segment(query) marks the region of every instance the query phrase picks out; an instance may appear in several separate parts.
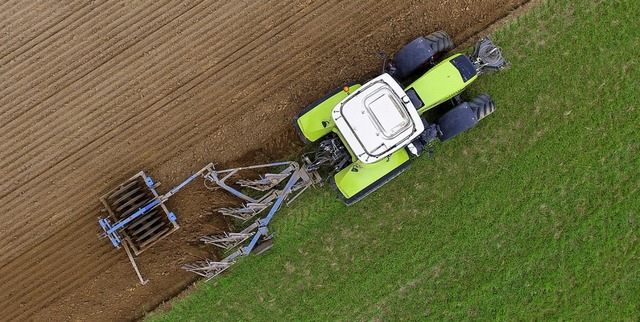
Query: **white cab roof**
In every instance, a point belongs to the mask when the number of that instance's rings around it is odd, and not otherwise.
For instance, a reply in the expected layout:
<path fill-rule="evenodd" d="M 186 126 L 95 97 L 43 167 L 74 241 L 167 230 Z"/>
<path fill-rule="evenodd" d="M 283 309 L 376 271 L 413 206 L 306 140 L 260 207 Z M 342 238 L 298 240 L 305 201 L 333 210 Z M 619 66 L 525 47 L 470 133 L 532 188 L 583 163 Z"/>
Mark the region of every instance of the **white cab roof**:
<path fill-rule="evenodd" d="M 424 126 L 414 106 L 400 85 L 389 74 L 384 74 L 368 82 L 338 104 L 332 111 L 332 117 L 345 142 L 361 162 L 372 163 L 384 158 L 411 142 L 424 130 Z"/>

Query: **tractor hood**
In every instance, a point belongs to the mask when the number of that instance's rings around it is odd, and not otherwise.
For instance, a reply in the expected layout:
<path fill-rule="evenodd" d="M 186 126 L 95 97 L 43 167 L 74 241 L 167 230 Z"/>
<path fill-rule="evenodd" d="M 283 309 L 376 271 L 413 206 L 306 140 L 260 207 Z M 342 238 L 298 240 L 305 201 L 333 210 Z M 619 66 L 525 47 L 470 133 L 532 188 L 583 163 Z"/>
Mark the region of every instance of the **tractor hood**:
<path fill-rule="evenodd" d="M 332 111 L 332 117 L 340 134 L 357 158 L 364 163 L 372 163 L 384 158 L 411 142 L 425 129 L 413 104 L 400 85 L 389 74 L 383 74 L 365 84 L 334 107 Z"/>

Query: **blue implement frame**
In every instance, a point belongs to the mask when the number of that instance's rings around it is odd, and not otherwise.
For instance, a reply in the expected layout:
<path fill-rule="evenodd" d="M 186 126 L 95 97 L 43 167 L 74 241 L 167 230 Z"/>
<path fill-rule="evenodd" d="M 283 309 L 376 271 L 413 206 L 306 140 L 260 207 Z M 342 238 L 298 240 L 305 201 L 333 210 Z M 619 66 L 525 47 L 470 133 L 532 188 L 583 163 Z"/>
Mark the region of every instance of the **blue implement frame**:
<path fill-rule="evenodd" d="M 312 169 L 306 166 L 302 168 L 295 162 L 278 162 L 218 171 L 212 162 L 163 195 L 158 194 L 156 187 L 160 184 L 155 184 L 152 179 L 143 172 L 138 173 L 122 185 L 101 198 L 106 210 L 113 219 L 117 219 L 115 212 L 109 205 L 108 198 L 112 192 L 138 179 L 142 178 L 154 198 L 138 209 L 132 214 L 113 223 L 109 218 L 99 218 L 98 222 L 104 232 L 98 236 L 102 238 L 109 238 L 113 246 L 117 248 L 124 246 L 125 250 L 140 281 L 144 285 L 147 281 L 142 276 L 136 263 L 134 255 L 141 253 L 144 249 L 136 249 L 129 238 L 123 238 L 124 231 L 128 225 L 141 216 L 160 206 L 175 228 L 157 239 L 164 237 L 178 228 L 176 215 L 167 209 L 165 202 L 171 197 L 198 177 L 203 177 L 205 186 L 211 190 L 221 188 L 250 204 L 264 205 L 254 215 L 269 207 L 269 213 L 263 218 L 258 220 L 243 230 L 244 235 L 252 237 L 249 244 L 239 249 L 220 262 L 207 261 L 224 269 L 232 264 L 235 258 L 248 255 L 262 239 L 268 239 L 269 233 L 267 226 L 277 211 L 290 195 L 292 191 L 301 190 L 293 199 L 294 199 L 311 185 L 320 182 L 320 176 Z M 225 182 L 240 171 L 275 167 L 286 167 L 281 172 L 270 177 L 266 176 L 259 180 L 242 180 L 237 183 L 244 187 L 248 187 L 267 192 L 260 199 L 252 198 Z M 289 178 L 283 189 L 271 189 L 287 177 Z"/>
<path fill-rule="evenodd" d="M 240 247 L 220 261 L 213 261 L 208 259 L 195 263 L 182 265 L 182 268 L 202 276 L 209 280 L 216 276 L 234 264 L 237 258 L 249 255 L 261 243 L 271 239 L 272 235 L 267 227 L 277 211 L 287 202 L 290 203 L 309 187 L 322 182 L 320 175 L 316 172 L 317 168 L 308 164 L 307 160 L 302 168 L 295 162 L 283 162 L 240 168 L 218 171 L 213 171 L 204 177 L 209 181 L 209 188 L 219 187 L 252 204 L 266 205 L 257 212 L 270 208 L 266 216 L 256 220 L 240 232 L 236 233 L 226 233 L 203 237 L 201 240 L 208 244 L 212 244 L 225 249 L 234 248 L 244 243 L 250 238 L 249 242 L 245 246 Z M 232 175 L 241 170 L 263 168 L 285 166 L 287 167 L 275 176 L 282 179 L 289 177 L 283 188 L 278 189 L 275 184 L 259 199 L 252 198 L 238 190 L 226 184 L 226 180 Z M 221 214 L 230 210 L 220 209 Z M 266 180 L 257 180 L 262 183 Z M 292 197 L 293 192 L 298 192 Z"/>

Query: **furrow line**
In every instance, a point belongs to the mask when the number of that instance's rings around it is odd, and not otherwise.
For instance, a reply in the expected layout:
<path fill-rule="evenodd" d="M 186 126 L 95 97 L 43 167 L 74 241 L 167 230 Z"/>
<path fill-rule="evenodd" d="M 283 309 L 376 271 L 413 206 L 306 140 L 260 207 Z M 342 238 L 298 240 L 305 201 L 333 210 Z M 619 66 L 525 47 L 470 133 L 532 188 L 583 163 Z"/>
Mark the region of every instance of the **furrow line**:
<path fill-rule="evenodd" d="M 3 263 L 0 269 L 12 272 L 0 275 L 0 282 L 3 285 L 12 279 L 12 274 L 16 276 L 22 274 L 29 275 L 30 270 L 35 270 L 37 265 L 31 265 L 35 262 L 39 265 L 44 262 L 56 265 L 47 265 L 53 271 L 64 265 L 58 265 L 65 262 L 65 256 L 76 256 L 71 249 L 82 249 L 93 254 L 98 254 L 115 253 L 115 249 L 108 241 L 98 239 L 98 234 L 101 230 L 95 219 L 84 216 L 68 223 L 61 229 L 55 231 L 49 236 L 43 239 L 42 242 L 27 250 L 20 253 L 15 259 L 8 263 Z M 62 245 L 57 249 L 51 249 L 50 245 Z"/>
<path fill-rule="evenodd" d="M 22 13 L 15 14 L 22 17 L 22 19 L 17 19 L 9 18 L 6 20 L 0 17 L 0 21 L 10 21 L 10 23 L 5 28 L 9 30 L 5 33 L 11 41 L 3 41 L 0 47 L 0 65 L 4 65 L 15 57 L 29 50 L 38 43 L 42 42 L 43 39 L 47 39 L 61 29 L 60 25 L 64 26 L 68 24 L 62 22 L 88 6 L 78 3 L 73 3 L 69 8 L 59 7 L 55 9 L 66 14 L 55 14 L 49 11 L 36 10 L 26 5 L 22 9 L 32 15 L 25 15 Z M 18 41 L 11 35 L 29 35 L 22 41 Z M 38 22 L 34 24 L 30 23 L 34 20 Z M 43 14 L 45 19 L 41 19 Z M 13 22 L 17 23 L 11 24 Z"/>
<path fill-rule="evenodd" d="M 33 11 L 33 8 L 38 6 L 37 1 L 18 1 L 13 3 L 10 1 L 7 1 L 0 3 L 0 30 L 7 29 L 14 23 L 23 21 L 25 17 L 25 12 L 29 12 Z"/>
<path fill-rule="evenodd" d="M 288 81 L 287 79 L 286 81 Z"/>
<path fill-rule="evenodd" d="M 145 12 L 129 12 L 123 7 L 106 17 L 97 15 L 77 26 L 55 42 L 50 46 L 41 46 L 40 51 L 46 52 L 45 56 L 34 54 L 6 71 L 0 70 L 1 74 L 10 74 L 15 80 L 9 79 L 11 85 L 0 92 L 0 104 L 7 104 L 16 101 L 38 102 L 41 96 L 45 96 L 49 93 L 57 91 L 59 87 L 77 81 L 77 75 L 82 73 L 82 66 L 88 66 L 91 70 L 94 63 L 101 65 L 101 61 L 109 60 L 116 55 L 109 55 L 112 51 L 117 52 L 119 42 L 135 41 L 135 37 L 130 40 L 125 37 L 118 37 L 127 30 L 127 24 L 131 24 L 130 28 L 136 30 L 135 26 L 142 22 L 146 23 L 151 16 Z M 37 89 L 46 88 L 43 94 L 20 90 L 28 85 L 29 88 Z M 21 115 L 20 110 L 13 111 L 22 105 L 14 104 L 12 109 L 7 110 L 3 114 L 9 112 L 13 115 Z M 77 38 L 75 46 L 60 46 L 56 48 L 49 48 L 61 43 L 72 42 Z M 85 45 L 84 41 L 101 44 L 93 48 Z M 94 24 L 94 20 L 103 20 L 107 21 L 106 25 Z M 3 128 L 14 118 L 6 118 L 7 123 L 0 124 Z M 84 30 L 85 34 L 75 34 L 73 30 Z M 103 29 L 108 30 L 104 33 L 96 32 Z M 142 20 L 135 15 L 142 15 Z M 82 28 L 89 25 L 93 28 Z M 62 85 L 53 86 L 57 83 L 62 83 Z M 57 75 L 62 75 L 62 77 L 52 77 Z M 28 106 L 25 111 L 31 111 Z M 72 51 L 71 55 L 64 54 Z M 108 38 L 105 42 L 101 38 Z M 121 26 L 125 30 L 119 30 Z M 44 69 L 48 72 L 40 72 Z M 36 74 L 36 77 L 29 77 Z M 153 2 L 157 4 L 161 2 Z"/>
<path fill-rule="evenodd" d="M 72 96 L 75 92 L 75 97 L 66 96 L 64 92 L 58 92 L 61 100 L 66 100 L 67 104 L 71 104 L 72 100 L 78 98 L 82 95 L 90 95 L 91 91 L 95 86 L 105 82 L 109 76 L 116 74 L 119 70 L 111 68 L 112 72 L 106 71 L 104 74 L 100 72 L 100 76 L 91 80 L 91 81 L 82 85 L 85 87 L 79 90 L 70 88 L 68 90 Z M 51 137 L 46 136 L 46 133 L 52 133 L 51 129 L 43 126 L 37 132 L 31 134 L 41 139 L 38 141 L 31 141 L 29 145 L 25 146 L 13 146 L 13 150 L 7 148 L 2 153 L 15 156 L 18 148 L 20 151 L 19 156 L 26 156 L 33 147 L 41 146 L 42 143 L 49 141 Z M 19 127 L 13 127 L 11 132 L 2 135 L 14 139 L 4 143 L 10 145 L 12 141 L 16 142 L 25 141 L 25 139 L 19 136 L 18 133 L 24 133 L 27 129 Z M 33 124 L 39 124 L 40 120 L 29 117 L 23 121 L 24 126 L 33 128 Z M 75 119 L 61 118 L 66 119 L 68 123 L 73 124 L 80 120 L 80 115 L 86 115 L 78 113 L 74 113 Z M 9 164 L 20 164 L 16 158 L 11 159 L 4 159 L 3 167 Z M 114 83 L 110 83 L 108 88 L 104 89 L 105 95 L 112 94 Z M 29 108 L 30 114 L 39 112 L 33 108 Z M 95 113 L 101 112 L 96 108 L 90 110 Z M 64 128 L 67 124 L 60 124 L 59 126 Z M 123 87 L 128 84 L 121 84 L 120 87 Z M 106 101 L 113 101 L 112 98 Z M 144 69 L 143 65 L 140 69 Z M 86 102 L 86 99 L 81 100 Z M 58 114 L 65 112 L 61 111 Z M 41 112 L 39 114 L 46 114 Z M 46 115 L 42 117 L 48 117 Z M 77 136 L 79 133 L 75 133 Z M 122 77 L 117 77 L 121 79 Z M 121 108 L 126 109 L 126 107 Z"/>
<path fill-rule="evenodd" d="M 35 285 L 36 289 L 30 288 L 31 292 L 25 292 L 25 289 L 20 288 L 15 290 L 17 294 L 13 294 L 12 298 L 29 298 L 29 305 L 21 306 L 18 301 L 8 301 L 9 306 L 4 308 L 3 318 L 8 318 L 8 320 L 25 320 L 26 316 L 32 315 L 36 311 L 38 311 L 62 295 L 67 294 L 72 290 L 82 286 L 94 279 L 99 273 L 111 267 L 121 259 L 110 258 L 104 256 L 98 260 L 82 262 L 86 265 L 78 265 L 73 268 L 81 269 L 83 273 L 95 272 L 92 274 L 65 274 L 65 272 L 75 271 L 63 265 L 64 271 L 55 276 L 63 276 L 60 280 L 53 278 L 47 273 L 43 276 L 32 281 L 30 284 Z M 40 269 L 38 273 L 43 272 Z"/>
<path fill-rule="evenodd" d="M 291 78 L 294 79 L 295 79 L 295 77 Z M 286 84 L 287 81 L 289 80 L 285 81 Z"/>
<path fill-rule="evenodd" d="M 64 30 L 71 31 L 75 24 L 77 28 L 77 23 L 82 24 L 82 20 L 87 18 L 92 19 L 100 15 L 101 11 L 106 9 L 101 7 L 104 6 L 110 2 L 103 2 L 94 7 L 84 7 L 85 10 L 77 11 L 67 17 L 71 17 L 71 21 L 63 25 L 60 23 L 65 22 L 66 18 L 56 25 L 57 28 L 52 28 L 48 34 L 42 34 L 40 38 L 36 37 L 33 41 L 27 43 L 33 43 L 33 45 L 26 48 L 22 48 L 22 50 L 14 51 L 15 54 L 9 57 L 10 53 L 2 58 L 0 66 L 6 66 L 10 70 L 3 70 L 2 73 L 7 73 L 13 69 L 15 69 L 18 64 L 7 64 L 14 60 L 18 60 L 18 57 L 40 46 L 48 46 L 56 40 L 55 36 Z"/>
<path fill-rule="evenodd" d="M 36 159 L 36 155 L 28 154 L 33 149 L 42 146 L 44 142 L 51 141 L 55 137 L 46 136 L 46 132 L 56 132 L 42 126 L 42 129 L 33 135 L 40 139 L 32 142 L 26 146 L 13 146 L 13 149 L 7 148 L 4 153 L 9 155 L 13 155 L 13 158 L 5 158 L 0 167 L 8 171 L 6 166 L 12 164 L 21 165 L 22 170 L 34 166 L 23 162 L 23 160 L 36 160 L 42 162 L 46 160 Z M 67 122 L 70 124 L 77 124 L 80 119 L 90 119 L 90 113 L 98 113 L 98 110 L 92 110 L 84 113 L 81 112 L 74 114 L 74 118 L 67 118 Z M 74 134 L 76 137 L 79 133 L 77 129 L 73 129 L 73 133 L 66 133 L 66 132 L 51 134 L 61 138 L 73 138 Z M 98 119 L 94 119 L 94 123 L 103 124 L 110 121 L 105 121 Z M 93 128 L 95 124 L 85 124 L 82 125 L 88 128 Z M 85 88 L 89 89 L 93 86 L 92 83 L 87 83 Z M 18 133 L 11 133 L 5 136 L 15 137 Z M 87 91 L 81 89 L 72 92 L 83 93 Z M 34 123 L 38 124 L 38 121 L 30 120 L 30 123 Z M 162 78 L 161 77 L 156 83 L 162 83 Z M 162 70 L 170 70 L 175 69 L 170 67 Z M 181 62 L 176 62 L 172 65 L 179 65 Z M 24 132 L 25 129 L 19 128 L 20 131 Z M 67 132 L 71 131 L 72 129 L 68 127 Z M 61 124 L 60 126 L 66 127 L 66 124 Z M 190 72 L 186 71 L 182 74 L 187 74 Z M 13 178 L 7 174 L 6 177 Z M 19 172 L 15 175 L 21 175 Z M 72 103 L 71 100 L 67 105 Z M 124 107 L 131 104 L 123 105 Z M 104 92 L 112 92 L 108 90 Z M 113 101 L 113 99 L 109 99 L 109 101 Z M 159 86 L 151 86 L 154 87 L 161 87 Z M 135 102 L 130 103 L 135 105 Z M 17 152 L 19 148 L 20 153 Z M 179 56 L 180 52 L 176 55 Z"/>
<path fill-rule="evenodd" d="M 3 261 L 0 270 L 7 269 L 17 274 L 23 274 L 26 270 L 18 269 L 21 265 L 35 261 L 38 262 L 56 260 L 63 257 L 57 254 L 63 249 L 76 245 L 93 245 L 100 249 L 102 253 L 109 252 L 113 252 L 113 247 L 98 238 L 101 229 L 97 222 L 96 217 L 82 216 L 73 216 L 74 219 L 63 225 L 61 229 L 53 230 L 45 237 L 41 238 L 40 242 L 27 249 L 16 252 L 18 255 L 10 261 Z M 86 205 L 77 211 L 76 214 L 88 213 L 93 212 L 98 215 L 97 204 L 92 206 Z M 0 277 L 0 283 L 10 279 L 3 273 Z M 60 249 L 52 250 L 49 245 L 63 245 Z M 73 254 L 69 252 L 61 252 L 64 254 Z"/>
<path fill-rule="evenodd" d="M 47 117 L 46 113 L 42 113 L 42 111 L 45 107 L 38 108 L 34 108 L 34 106 L 31 106 L 26 109 L 30 112 L 23 117 L 23 123 L 30 125 L 38 122 L 42 120 Z M 16 137 L 15 133 L 23 132 L 24 131 L 20 128 L 13 127 L 14 132 L 8 134 L 2 133 L 2 136 Z M 181 62 L 177 59 L 165 59 L 167 60 L 174 61 L 174 65 Z M 181 57 L 180 53 L 173 53 L 174 58 Z M 43 138 L 42 133 L 35 133 L 34 136 Z M 61 92 L 57 92 L 61 98 L 68 98 L 61 94 Z M 133 55 L 137 56 L 139 55 L 139 51 L 134 51 Z M 164 35 L 167 39 L 171 35 Z M 140 69 L 144 69 L 145 66 L 141 66 Z M 96 79 L 91 80 L 95 83 Z M 172 68 L 163 68 L 169 70 Z M 20 149 L 24 152 L 24 148 Z M 61 110 L 58 114 L 63 112 Z M 76 89 L 74 92 L 78 92 Z M 81 93 L 85 93 L 82 90 Z M 39 119 L 34 117 L 38 117 L 39 115 Z M 182 48 L 186 46 L 181 46 Z M 49 132 L 47 128 L 47 132 Z M 12 162 L 15 160 L 11 160 Z"/>

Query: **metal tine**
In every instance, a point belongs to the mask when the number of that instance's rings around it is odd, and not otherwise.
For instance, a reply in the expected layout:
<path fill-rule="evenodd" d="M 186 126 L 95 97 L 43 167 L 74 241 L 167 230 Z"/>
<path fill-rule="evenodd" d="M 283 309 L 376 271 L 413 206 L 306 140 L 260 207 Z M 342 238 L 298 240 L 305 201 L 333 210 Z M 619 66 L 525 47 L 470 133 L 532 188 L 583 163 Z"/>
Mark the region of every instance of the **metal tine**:
<path fill-rule="evenodd" d="M 287 206 L 289 205 L 308 188 L 309 188 L 310 185 L 301 185 L 301 186 L 296 188 L 294 185 L 294 188 L 296 189 L 292 189 L 292 191 L 296 191 L 299 189 L 301 189 L 298 193 L 294 195 L 291 199 L 286 202 Z"/>
<path fill-rule="evenodd" d="M 211 244 L 224 249 L 230 249 L 235 247 L 249 238 L 253 236 L 255 232 L 248 233 L 244 233 L 224 232 L 224 233 L 215 235 L 205 236 L 201 237 L 201 241 L 207 244 Z"/>
<path fill-rule="evenodd" d="M 264 218 L 258 219 L 238 233 L 228 232 L 202 237 L 201 241 L 226 249 L 237 247 L 251 238 L 256 239 L 270 235 L 267 226 L 272 216 L 293 193 L 297 192 L 289 202 L 296 198 L 305 190 L 311 186 L 323 180 L 312 168 L 300 168 L 295 164 L 279 174 L 266 174 L 258 180 L 240 180 L 236 182 L 241 186 L 266 191 L 262 197 L 257 200 L 248 197 L 242 193 L 224 184 L 224 180 L 230 175 L 235 174 L 238 169 L 233 169 L 221 180 L 217 177 L 218 173 L 212 175 L 213 180 L 225 189 L 248 202 L 239 208 L 221 208 L 217 210 L 224 215 L 247 221 L 266 209 L 270 208 L 269 214 Z M 253 244 L 238 249 L 218 263 L 208 260 L 191 264 L 184 264 L 182 268 L 204 277 L 208 280 L 213 278 L 229 267 L 237 257 L 249 255 L 255 248 L 255 241 L 251 240 Z M 282 189 L 273 188 L 288 177 L 292 177 Z"/>
<path fill-rule="evenodd" d="M 217 262 L 206 259 L 203 261 L 189 264 L 185 264 L 180 267 L 187 271 L 189 271 L 204 277 L 209 280 L 216 276 L 228 268 L 236 262 L 231 261 L 227 262 Z"/>
<path fill-rule="evenodd" d="M 222 215 L 234 217 L 243 220 L 249 220 L 268 207 L 269 207 L 270 203 L 247 203 L 244 207 L 240 208 L 229 208 L 231 207 L 217 209 Z"/>
<path fill-rule="evenodd" d="M 289 173 L 280 173 L 276 174 L 268 173 L 264 175 L 259 179 L 255 180 L 243 179 L 236 181 L 240 186 L 249 188 L 260 191 L 266 191 L 271 189 L 277 185 L 285 179 L 291 174 Z"/>

